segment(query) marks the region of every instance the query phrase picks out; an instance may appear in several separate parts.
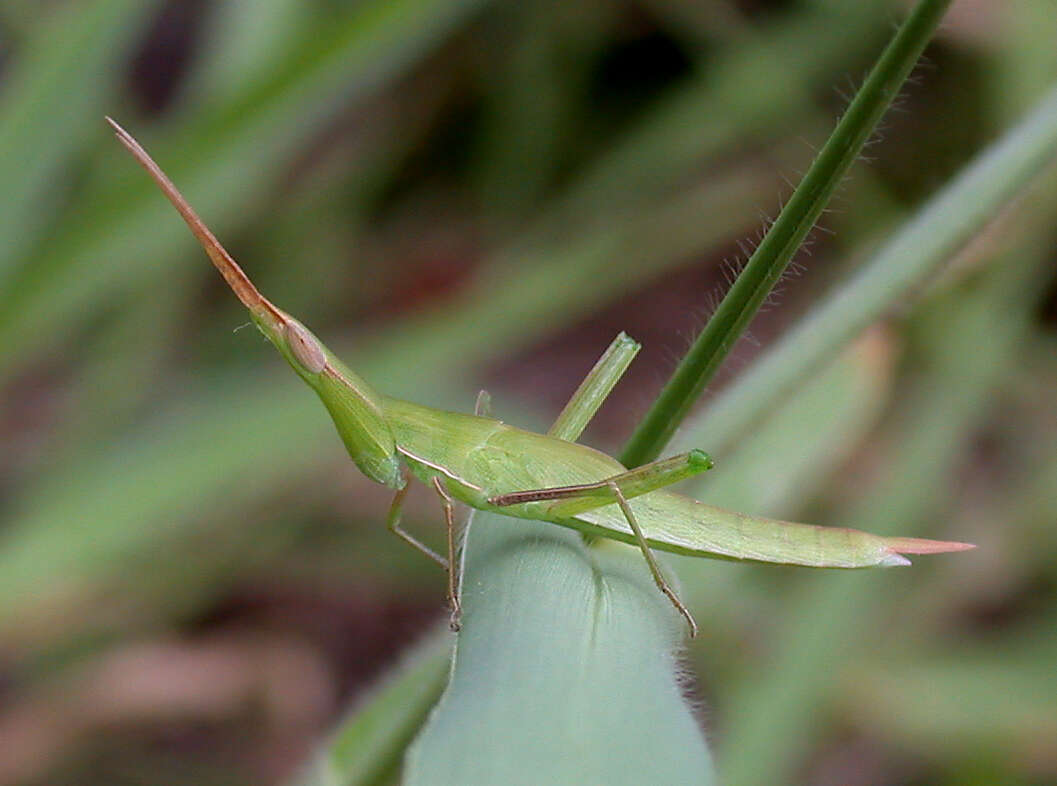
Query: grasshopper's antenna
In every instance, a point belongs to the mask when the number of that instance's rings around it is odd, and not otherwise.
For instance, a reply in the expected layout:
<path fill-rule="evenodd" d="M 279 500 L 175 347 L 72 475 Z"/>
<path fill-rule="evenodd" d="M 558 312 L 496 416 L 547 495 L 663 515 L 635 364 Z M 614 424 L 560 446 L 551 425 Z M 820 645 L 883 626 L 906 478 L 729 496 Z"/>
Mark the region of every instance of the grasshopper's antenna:
<path fill-rule="evenodd" d="M 225 249 L 166 175 L 139 143 L 112 118 L 107 115 L 106 120 L 115 132 L 117 138 L 152 177 L 165 195 L 181 215 L 220 273 L 243 304 L 252 311 L 266 310 L 276 317 L 281 317 L 275 308 L 259 291 L 237 263 Z"/>

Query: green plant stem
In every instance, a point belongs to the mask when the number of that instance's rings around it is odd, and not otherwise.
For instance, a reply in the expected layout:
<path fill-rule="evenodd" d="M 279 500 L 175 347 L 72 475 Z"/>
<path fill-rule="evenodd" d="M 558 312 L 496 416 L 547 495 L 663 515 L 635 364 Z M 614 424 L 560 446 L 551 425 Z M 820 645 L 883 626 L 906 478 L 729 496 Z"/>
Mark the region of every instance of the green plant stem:
<path fill-rule="evenodd" d="M 691 431 L 708 436 L 710 450 L 721 452 L 732 446 L 810 373 L 894 305 L 904 299 L 943 263 L 979 233 L 987 221 L 1038 175 L 1057 148 L 1057 86 L 1046 95 L 1032 113 L 983 152 L 921 210 L 846 285 L 837 290 L 780 341 L 736 383 L 719 395 Z"/>
<path fill-rule="evenodd" d="M 769 294 L 891 102 L 939 24 L 951 0 L 921 0 L 887 48 L 783 210 L 749 260 L 744 269 L 625 447 L 620 460 L 632 468 L 656 459 Z"/>

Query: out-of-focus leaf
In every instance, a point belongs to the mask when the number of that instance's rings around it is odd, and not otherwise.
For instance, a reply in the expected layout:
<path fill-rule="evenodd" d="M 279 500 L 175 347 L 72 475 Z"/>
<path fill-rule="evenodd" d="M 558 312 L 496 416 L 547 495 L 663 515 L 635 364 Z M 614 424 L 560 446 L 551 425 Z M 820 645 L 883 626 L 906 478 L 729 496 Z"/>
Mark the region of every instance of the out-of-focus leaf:
<path fill-rule="evenodd" d="M 1057 654 L 1057 638 L 1052 635 L 1046 636 L 1034 629 L 1017 633 L 1006 632 L 988 645 L 957 652 L 928 655 L 911 662 L 866 663 L 850 670 L 840 701 L 841 708 L 856 725 L 866 728 L 891 744 L 924 759 L 975 758 L 985 751 L 1026 758 L 1034 771 L 1057 774 L 1057 752 L 1052 743 L 1057 737 L 1057 672 L 1053 667 Z"/>
<path fill-rule="evenodd" d="M 930 311 L 934 331 L 928 378 L 920 380 L 912 415 L 897 439 L 899 449 L 887 475 L 841 522 L 869 532 L 922 534 L 941 505 L 952 464 L 961 453 L 966 432 L 980 416 L 981 408 L 1008 368 L 1018 342 L 1025 334 L 1038 268 L 1030 257 L 1004 259 L 979 286 L 951 297 L 951 302 Z M 785 616 L 789 623 L 770 662 L 747 664 L 741 678 L 726 686 L 726 701 L 731 709 L 723 739 L 724 782 L 736 786 L 785 782 L 803 754 L 820 715 L 818 705 L 826 699 L 836 668 L 853 661 L 852 652 L 869 638 L 861 624 L 876 618 L 874 609 L 887 583 L 900 581 L 895 571 L 814 576 L 789 601 Z"/>
<path fill-rule="evenodd" d="M 398 771 L 406 746 L 440 696 L 449 675 L 450 654 L 453 638 L 447 630 L 431 633 L 375 686 L 368 695 L 359 699 L 331 736 L 321 747 L 305 773 L 296 779 L 297 786 L 368 786 L 379 782 L 382 777 Z"/>
<path fill-rule="evenodd" d="M 717 456 L 717 467 L 696 483 L 699 496 L 710 504 L 760 515 L 785 515 L 806 503 L 874 425 L 890 392 L 894 349 L 891 337 L 880 331 L 865 336 L 809 380 L 726 455 Z M 692 422 L 682 439 L 706 447 L 709 433 Z"/>
<path fill-rule="evenodd" d="M 33 28 L 6 65 L 0 87 L 0 183 L 5 184 L 0 191 L 0 288 L 6 289 L 21 255 L 38 239 L 53 206 L 66 186 L 64 165 L 90 140 L 89 130 L 98 127 L 99 109 L 111 99 L 122 77 L 122 70 L 136 36 L 157 2 L 130 0 L 85 0 L 48 10 L 49 18 Z"/>
<path fill-rule="evenodd" d="M 197 100 L 215 101 L 237 100 L 238 93 L 263 76 L 275 62 L 285 60 L 308 31 L 313 9 L 311 5 L 295 0 L 227 0 L 218 4 L 209 17 L 203 50 L 194 64 L 194 71 L 183 90 Z"/>
<path fill-rule="evenodd" d="M 884 29 L 880 22 L 891 14 L 889 3 L 879 0 L 849 4 L 824 0 L 809 4 L 803 12 L 758 33 L 738 38 L 738 43 L 687 84 L 670 92 L 591 167 L 570 191 L 562 208 L 576 213 L 580 208 L 620 200 L 639 200 L 730 145 L 742 143 L 756 133 L 767 137 L 775 128 L 784 128 L 805 105 L 804 99 L 819 81 L 832 83 L 834 64 L 862 51 L 863 42 Z M 841 29 L 843 36 L 830 35 L 835 26 Z"/>
<path fill-rule="evenodd" d="M 358 5 L 321 31 L 311 31 L 288 58 L 239 98 L 195 117 L 162 140 L 143 133 L 145 143 L 219 234 L 245 215 L 255 193 L 260 193 L 283 167 L 300 142 L 343 104 L 366 94 L 422 56 L 484 0 L 375 0 Z M 0 362 L 12 360 L 47 343 L 92 312 L 86 306 L 98 306 L 119 293 L 165 276 L 178 258 L 174 252 L 190 246 L 187 234 L 141 173 L 130 167 L 98 193 L 84 196 L 77 208 L 10 282 L 0 317 L 0 332 L 6 351 Z M 126 162 L 99 118 L 99 140 L 106 143 L 109 157 Z"/>

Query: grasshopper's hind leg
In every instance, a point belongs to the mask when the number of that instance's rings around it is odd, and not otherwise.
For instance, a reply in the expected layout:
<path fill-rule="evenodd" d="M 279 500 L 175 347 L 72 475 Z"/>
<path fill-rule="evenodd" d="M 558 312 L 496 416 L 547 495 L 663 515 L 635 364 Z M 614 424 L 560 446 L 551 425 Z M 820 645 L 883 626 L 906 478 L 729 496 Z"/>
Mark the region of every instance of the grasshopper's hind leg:
<path fill-rule="evenodd" d="M 567 517 L 618 502 L 612 489 L 617 488 L 625 499 L 633 498 L 668 486 L 710 469 L 714 465 L 711 457 L 701 450 L 693 450 L 685 453 L 628 470 L 596 482 L 557 487 L 517 491 L 493 496 L 488 500 L 490 504 L 502 507 L 525 503 L 550 501 L 546 511 L 553 516 Z"/>
<path fill-rule="evenodd" d="M 690 639 L 696 637 L 698 628 L 694 618 L 664 577 L 632 510 L 624 495 L 615 482 L 610 481 L 609 486 L 635 536 L 638 545 L 646 561 L 655 583 L 660 590 L 671 602 L 688 623 Z"/>
<path fill-rule="evenodd" d="M 697 634 L 697 626 L 691 614 L 665 579 L 636 518 L 627 500 L 711 467 L 711 460 L 706 454 L 696 451 L 619 474 L 597 483 L 514 492 L 489 498 L 489 503 L 499 507 L 536 502 L 552 501 L 548 512 L 560 515 L 570 515 L 614 503 L 618 504 L 646 561 L 651 574 L 657 586 L 687 621 L 691 639 Z"/>
<path fill-rule="evenodd" d="M 697 634 L 697 626 L 691 614 L 665 579 L 627 500 L 667 486 L 691 476 L 709 470 L 713 465 L 712 459 L 702 451 L 694 450 L 687 453 L 620 473 L 598 482 L 567 486 L 512 492 L 491 497 L 487 502 L 498 507 L 539 502 L 550 502 L 546 510 L 550 515 L 562 517 L 569 516 L 615 503 L 619 505 L 645 558 L 654 581 L 688 623 L 691 639 Z"/>

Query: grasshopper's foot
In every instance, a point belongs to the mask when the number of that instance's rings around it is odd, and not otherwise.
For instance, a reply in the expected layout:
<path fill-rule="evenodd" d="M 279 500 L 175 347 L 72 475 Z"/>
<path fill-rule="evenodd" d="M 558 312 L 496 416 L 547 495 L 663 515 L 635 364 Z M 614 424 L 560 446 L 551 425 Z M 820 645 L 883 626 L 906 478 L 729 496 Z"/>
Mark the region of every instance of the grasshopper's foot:
<path fill-rule="evenodd" d="M 461 629 L 461 606 L 456 598 L 451 598 L 451 612 L 449 622 L 449 627 L 452 632 L 458 633 Z"/>
<path fill-rule="evenodd" d="M 689 638 L 694 639 L 697 635 L 698 631 L 698 627 L 692 615 L 675 593 L 666 582 L 662 585 L 658 585 L 661 590 L 684 618 L 688 625 Z"/>

